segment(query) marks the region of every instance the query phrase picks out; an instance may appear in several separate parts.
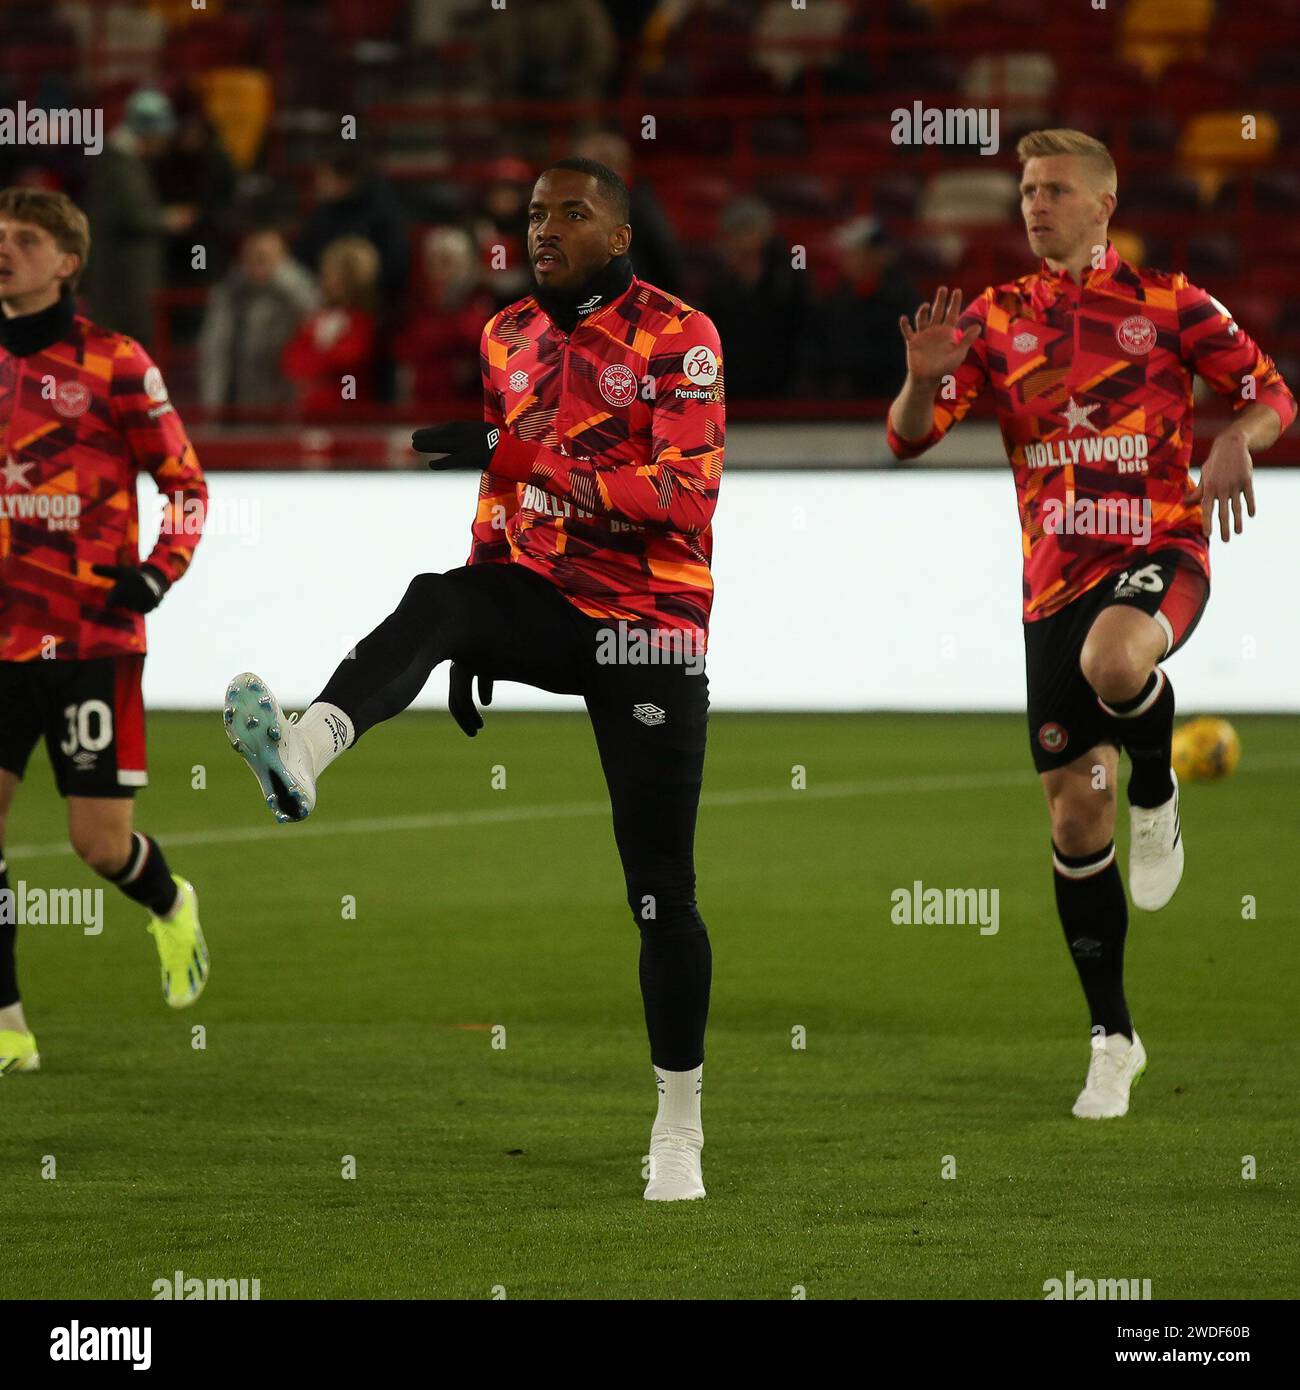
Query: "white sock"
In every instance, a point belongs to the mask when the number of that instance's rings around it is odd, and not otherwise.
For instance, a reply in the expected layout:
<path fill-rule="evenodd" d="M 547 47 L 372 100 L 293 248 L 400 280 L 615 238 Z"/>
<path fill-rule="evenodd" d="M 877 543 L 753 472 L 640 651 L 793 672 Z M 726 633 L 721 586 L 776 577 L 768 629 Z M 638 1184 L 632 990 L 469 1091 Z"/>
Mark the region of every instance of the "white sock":
<path fill-rule="evenodd" d="M 330 703 L 315 702 L 304 712 L 294 727 L 294 737 L 300 739 L 312 768 L 313 777 L 317 778 L 327 765 L 356 740 L 352 723 L 344 712 Z"/>
<path fill-rule="evenodd" d="M 652 1137 L 662 1134 L 671 1134 L 703 1144 L 700 1095 L 702 1087 L 702 1066 L 687 1071 L 671 1071 L 658 1067 L 654 1068 L 659 1097 L 657 1114 L 652 1129 Z"/>
<path fill-rule="evenodd" d="M 13 1031 L 25 1034 L 29 1031 L 20 1001 L 0 1009 L 0 1030 Z"/>

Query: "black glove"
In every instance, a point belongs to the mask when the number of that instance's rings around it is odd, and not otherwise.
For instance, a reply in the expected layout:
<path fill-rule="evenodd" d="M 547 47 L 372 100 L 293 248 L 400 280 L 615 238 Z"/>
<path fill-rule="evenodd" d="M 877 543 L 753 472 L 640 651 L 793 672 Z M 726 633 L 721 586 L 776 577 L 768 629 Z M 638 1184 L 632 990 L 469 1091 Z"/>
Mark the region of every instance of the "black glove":
<path fill-rule="evenodd" d="M 469 737 L 473 737 L 484 724 L 482 717 L 474 703 L 471 686 L 473 675 L 467 667 L 453 662 L 449 677 L 449 709 L 456 722 Z M 479 674 L 478 679 L 479 700 L 485 706 L 490 705 L 493 692 L 493 679 Z"/>
<path fill-rule="evenodd" d="M 97 565 L 92 565 L 92 573 L 116 581 L 105 600 L 111 606 L 121 607 L 140 614 L 148 613 L 158 606 L 170 585 L 164 574 L 154 566 L 146 564 L 138 566 Z"/>
<path fill-rule="evenodd" d="M 442 457 L 428 460 L 428 466 L 435 470 L 462 468 L 483 471 L 487 470 L 500 439 L 500 429 L 481 422 L 467 421 L 456 421 L 447 424 L 419 429 L 412 435 L 412 444 L 415 452 L 442 455 Z"/>

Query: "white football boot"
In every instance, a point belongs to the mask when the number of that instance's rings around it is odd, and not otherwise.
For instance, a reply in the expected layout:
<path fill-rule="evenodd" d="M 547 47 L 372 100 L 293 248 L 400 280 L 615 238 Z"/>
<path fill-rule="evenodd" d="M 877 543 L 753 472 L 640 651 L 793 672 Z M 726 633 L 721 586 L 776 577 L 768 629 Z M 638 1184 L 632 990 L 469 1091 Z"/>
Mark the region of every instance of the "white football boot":
<path fill-rule="evenodd" d="M 1135 1029 L 1131 1043 L 1122 1033 L 1109 1034 L 1102 1043 L 1099 1037 L 1093 1040 L 1091 1059 L 1084 1088 L 1076 1100 L 1072 1112 L 1075 1117 L 1095 1119 L 1124 1117 L 1129 1107 L 1130 1092 L 1145 1070 L 1148 1056 Z"/>
<path fill-rule="evenodd" d="M 249 671 L 233 677 L 227 688 L 223 714 L 226 733 L 234 749 L 245 759 L 258 781 L 267 804 L 279 822 L 288 823 L 304 820 L 316 806 L 315 774 L 309 750 L 294 729 L 298 716 L 286 719 L 279 702 L 262 679 Z"/>
<path fill-rule="evenodd" d="M 702 1140 L 698 1141 L 679 1134 L 652 1131 L 649 1159 L 650 1175 L 644 1194 L 645 1201 L 672 1201 L 701 1199 L 706 1196 L 702 1178 L 701 1159 Z"/>
<path fill-rule="evenodd" d="M 1179 790 L 1177 776 L 1171 771 L 1174 791 L 1170 799 L 1157 808 L 1130 807 L 1130 824 L 1129 891 L 1134 906 L 1154 912 L 1166 905 L 1174 894 L 1182 877 L 1185 856 L 1179 815 Z"/>

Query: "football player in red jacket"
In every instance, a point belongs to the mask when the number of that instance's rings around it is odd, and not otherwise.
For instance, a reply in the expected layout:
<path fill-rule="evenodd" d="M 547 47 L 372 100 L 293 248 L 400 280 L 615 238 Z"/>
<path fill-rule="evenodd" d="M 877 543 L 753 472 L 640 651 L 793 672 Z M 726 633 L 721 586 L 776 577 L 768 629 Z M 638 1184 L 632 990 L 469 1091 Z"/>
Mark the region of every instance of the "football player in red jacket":
<path fill-rule="evenodd" d="M 495 679 L 584 696 L 608 786 L 629 904 L 641 935 L 640 980 L 659 1101 L 651 1138 L 647 1200 L 702 1198 L 700 1095 L 711 966 L 710 942 L 696 906 L 693 840 L 703 769 L 708 700 L 703 653 L 711 603 L 711 523 L 724 461 L 722 349 L 712 322 L 681 300 L 636 278 L 630 261 L 627 189 L 617 174 L 592 160 L 563 159 L 538 179 L 530 202 L 528 247 L 537 289 L 487 322 L 480 343 L 485 420 L 430 428 L 415 434 L 416 450 L 437 456 L 432 467 L 470 466 L 482 476 L 467 565 L 414 579 L 398 607 L 340 666 L 298 723 L 286 718 L 264 679 L 245 672 L 229 684 L 224 713 L 230 740 L 250 764 L 278 820 L 301 820 L 313 809 L 320 772 L 371 727 L 408 707 L 438 662 L 451 660 L 452 714 L 471 736 L 482 724 L 469 690 L 475 675 L 485 704 Z M 584 869 L 572 866 L 573 890 L 583 892 Z"/>
<path fill-rule="evenodd" d="M 1229 541 L 1229 512 L 1240 535 L 1243 509 L 1254 516 L 1251 451 L 1267 449 L 1294 419 L 1297 405 L 1273 363 L 1217 300 L 1180 273 L 1138 268 L 1120 258 L 1107 233 L 1118 198 L 1115 165 L 1104 145 L 1080 131 L 1046 129 L 1021 138 L 1021 210 L 1038 271 L 985 291 L 966 309 L 945 288 L 900 327 L 907 345 L 908 377 L 890 412 L 889 443 L 898 458 L 913 458 L 943 437 L 985 388 L 992 392 L 1017 491 L 1024 561 L 1023 600 L 1030 747 L 1049 806 L 1056 905 L 1092 1017 L 1092 1057 L 1073 1115 L 1102 1120 L 1123 1116 L 1147 1055 L 1128 1011 L 1122 974 L 1128 911 L 1113 840 L 1119 749 L 1131 760 L 1129 890 L 1135 906 L 1153 912 L 1170 901 L 1182 876 L 1184 853 L 1176 777 L 1170 767 L 1175 695 L 1162 663 L 1182 647 L 1198 624 L 1209 595 L 1209 542 L 1217 504 L 1220 539 Z M 1215 440 L 1196 486 L 1190 478 L 1194 376 L 1233 403 L 1236 418 Z"/>
<path fill-rule="evenodd" d="M 208 961 L 193 885 L 171 872 L 157 841 L 133 828 L 133 796 L 147 782 L 142 675 L 146 647 L 144 619 L 186 569 L 199 539 L 207 494 L 202 472 L 158 369 L 140 345 L 77 314 L 73 290 L 89 251 L 89 226 L 83 213 L 62 193 L 14 188 L 0 191 L 0 424 L 5 449 L 0 480 L 0 1072 L 38 1070 L 39 1054 L 19 1000 L 14 941 L 33 889 L 23 880 L 12 887 L 2 848 L 9 812 L 34 745 L 44 736 L 59 791 L 66 798 L 70 843 L 87 865 L 149 910 L 167 1004 L 179 1008 L 194 1003 L 206 984 Z M 160 538 L 144 564 L 139 560 L 136 477 L 147 470 L 167 499 Z"/>

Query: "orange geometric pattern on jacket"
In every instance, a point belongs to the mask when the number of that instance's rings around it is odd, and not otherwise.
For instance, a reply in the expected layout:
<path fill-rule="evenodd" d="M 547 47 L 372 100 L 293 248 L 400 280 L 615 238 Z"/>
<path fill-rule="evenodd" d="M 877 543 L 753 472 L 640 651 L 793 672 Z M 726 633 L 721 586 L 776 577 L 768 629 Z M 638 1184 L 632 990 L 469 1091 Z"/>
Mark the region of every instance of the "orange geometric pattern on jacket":
<path fill-rule="evenodd" d="M 186 571 L 199 538 L 208 495 L 201 468 L 156 367 L 139 343 L 76 316 L 69 336 L 30 356 L 20 358 L 0 349 L 0 437 L 4 444 L 0 473 L 0 660 L 23 661 L 52 655 L 62 661 L 146 651 L 144 617 L 104 603 L 113 581 L 91 573 L 92 565 L 138 565 L 137 473 L 147 470 L 166 499 L 159 541 L 147 560 L 173 582 Z"/>
<path fill-rule="evenodd" d="M 1160 549 L 1178 549 L 1209 576 L 1208 548 L 1198 504 L 1189 503 L 1193 386 L 1197 374 L 1239 410 L 1259 400 L 1276 410 L 1285 429 L 1295 419 L 1296 403 L 1273 363 L 1219 302 L 1179 273 L 1134 268 L 1108 247 L 1105 261 L 1078 282 L 1041 264 L 1039 271 L 984 291 L 959 318 L 954 338 L 976 323 L 981 330 L 962 365 L 935 399 L 933 433 L 922 441 L 903 440 L 889 424 L 889 447 L 902 459 L 925 451 L 966 415 L 980 391 L 990 387 L 1015 481 L 1022 531 L 1024 620 L 1033 622 L 1059 610 L 1116 570 Z"/>
<path fill-rule="evenodd" d="M 531 296 L 499 312 L 484 328 L 480 349 L 485 421 L 542 447 L 527 482 L 483 474 L 469 563 L 521 563 L 554 583 L 571 603 L 590 616 L 704 633 L 713 600 L 711 518 L 716 504 L 724 457 L 725 417 L 721 345 L 711 320 L 678 299 L 634 277 L 626 292 L 564 334 Z"/>

